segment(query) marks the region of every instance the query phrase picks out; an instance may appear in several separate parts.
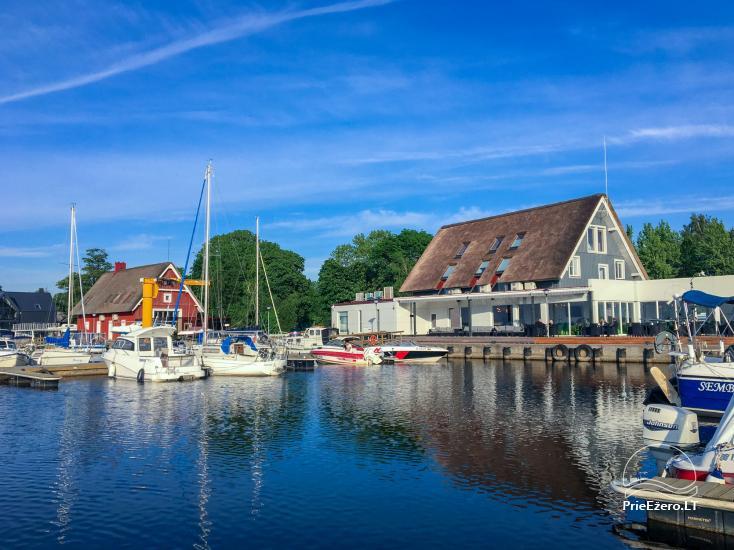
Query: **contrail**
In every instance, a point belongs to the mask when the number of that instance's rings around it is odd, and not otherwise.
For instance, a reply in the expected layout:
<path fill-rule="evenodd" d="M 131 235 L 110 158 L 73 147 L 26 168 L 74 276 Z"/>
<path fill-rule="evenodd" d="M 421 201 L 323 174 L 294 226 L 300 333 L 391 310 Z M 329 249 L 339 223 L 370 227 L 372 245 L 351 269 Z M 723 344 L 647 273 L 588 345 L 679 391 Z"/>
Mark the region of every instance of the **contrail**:
<path fill-rule="evenodd" d="M 0 97 L 0 105 L 24 100 L 30 98 L 81 87 L 121 74 L 159 63 L 165 60 L 192 50 L 215 44 L 227 42 L 246 36 L 292 21 L 316 16 L 348 12 L 392 3 L 395 0 L 356 0 L 349 2 L 343 2 L 320 7 L 275 13 L 243 16 L 228 24 L 224 24 L 187 39 L 179 40 L 151 50 L 133 55 L 98 71 L 47 84 L 21 92 Z"/>

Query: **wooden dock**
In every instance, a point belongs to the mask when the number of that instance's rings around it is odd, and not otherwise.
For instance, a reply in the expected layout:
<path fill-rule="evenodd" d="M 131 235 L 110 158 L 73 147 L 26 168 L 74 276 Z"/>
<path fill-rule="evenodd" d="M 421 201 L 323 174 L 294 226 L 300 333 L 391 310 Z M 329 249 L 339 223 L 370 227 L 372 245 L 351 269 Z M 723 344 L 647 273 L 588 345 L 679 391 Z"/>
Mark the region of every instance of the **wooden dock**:
<path fill-rule="evenodd" d="M 57 389 L 61 377 L 49 373 L 34 369 L 30 370 L 26 367 L 12 367 L 10 368 L 4 368 L 0 369 L 0 383 L 18 386 L 27 386 L 42 389 Z"/>
<path fill-rule="evenodd" d="M 657 522 L 732 536 L 734 532 L 734 485 L 669 478 L 656 477 L 636 485 L 632 488 L 624 489 L 618 485 L 614 489 L 618 492 L 653 503 L 653 509 L 648 509 L 648 519 Z M 655 508 L 655 503 L 664 503 L 677 506 Z"/>

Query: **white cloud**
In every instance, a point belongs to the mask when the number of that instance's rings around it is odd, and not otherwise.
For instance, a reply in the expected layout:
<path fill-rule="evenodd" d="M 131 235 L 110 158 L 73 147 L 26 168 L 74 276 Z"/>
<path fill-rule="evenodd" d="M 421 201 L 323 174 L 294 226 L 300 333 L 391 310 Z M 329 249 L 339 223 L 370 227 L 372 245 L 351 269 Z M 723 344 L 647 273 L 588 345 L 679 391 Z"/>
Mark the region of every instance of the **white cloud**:
<path fill-rule="evenodd" d="M 734 137 L 734 126 L 728 125 L 706 124 L 690 124 L 688 125 L 683 125 L 659 127 L 649 127 L 630 130 L 626 135 L 612 138 L 609 139 L 610 143 L 626 143 L 643 140 L 671 141 L 705 137 Z"/>
<path fill-rule="evenodd" d="M 14 247 L 0 246 L 0 257 L 13 258 L 37 258 L 48 257 L 56 254 L 62 246 L 59 244 L 40 247 Z"/>
<path fill-rule="evenodd" d="M 140 233 L 128 237 L 122 241 L 109 247 L 111 250 L 122 251 L 132 251 L 147 250 L 153 248 L 157 243 L 171 239 L 169 236 L 153 235 L 145 233 Z"/>
<path fill-rule="evenodd" d="M 239 17 L 232 22 L 220 23 L 212 28 L 187 39 L 177 40 L 163 46 L 129 56 L 100 70 L 36 87 L 0 97 L 0 105 L 62 91 L 82 87 L 127 72 L 153 65 L 195 49 L 230 41 L 260 32 L 296 20 L 324 15 L 341 13 L 388 4 L 394 0 L 356 0 L 349 2 L 343 2 L 315 8 L 271 13 L 249 14 Z"/>
<path fill-rule="evenodd" d="M 727 211 L 734 210 L 734 195 L 713 197 L 691 196 L 679 196 L 671 195 L 665 200 L 644 200 L 622 201 L 615 203 L 615 208 L 620 217 L 643 217 L 696 212 Z"/>

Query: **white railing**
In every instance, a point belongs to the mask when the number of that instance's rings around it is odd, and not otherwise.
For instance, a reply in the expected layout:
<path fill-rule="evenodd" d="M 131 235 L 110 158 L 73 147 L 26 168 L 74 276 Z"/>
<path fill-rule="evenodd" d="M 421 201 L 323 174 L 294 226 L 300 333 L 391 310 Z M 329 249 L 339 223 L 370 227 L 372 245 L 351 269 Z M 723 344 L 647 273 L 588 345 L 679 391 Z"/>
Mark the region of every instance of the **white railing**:
<path fill-rule="evenodd" d="M 49 331 L 49 329 L 57 329 L 61 330 L 62 325 L 55 323 L 45 323 L 36 322 L 32 323 L 17 323 L 12 325 L 12 332 L 21 332 L 44 331 Z"/>

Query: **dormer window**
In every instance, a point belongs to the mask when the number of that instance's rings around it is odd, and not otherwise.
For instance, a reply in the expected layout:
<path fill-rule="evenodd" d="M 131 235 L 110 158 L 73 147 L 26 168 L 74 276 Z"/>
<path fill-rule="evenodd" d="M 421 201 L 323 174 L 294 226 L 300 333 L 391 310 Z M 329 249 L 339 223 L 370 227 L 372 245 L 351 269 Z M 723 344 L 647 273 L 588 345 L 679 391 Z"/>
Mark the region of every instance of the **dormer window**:
<path fill-rule="evenodd" d="M 515 238 L 510 246 L 510 249 L 517 249 L 521 244 L 524 238 L 525 234 L 523 231 L 522 233 L 520 233 L 516 234 Z"/>
<path fill-rule="evenodd" d="M 503 273 L 508 267 L 510 263 L 510 258 L 503 258 L 500 263 L 496 270 L 496 273 L 499 274 Z"/>
<path fill-rule="evenodd" d="M 482 261 L 475 273 L 475 277 L 480 278 L 486 270 L 489 264 L 489 260 L 484 260 L 486 261 Z"/>
<path fill-rule="evenodd" d="M 470 242 L 463 242 L 456 252 L 455 257 L 456 259 L 461 258 L 467 249 L 470 244 Z"/>
<path fill-rule="evenodd" d="M 496 252 L 497 250 L 500 246 L 504 238 L 504 236 L 497 236 L 493 241 L 489 248 L 488 252 L 491 254 Z"/>
<path fill-rule="evenodd" d="M 445 281 L 451 276 L 454 271 L 456 266 L 454 265 L 449 265 L 443 275 L 441 279 Z"/>

